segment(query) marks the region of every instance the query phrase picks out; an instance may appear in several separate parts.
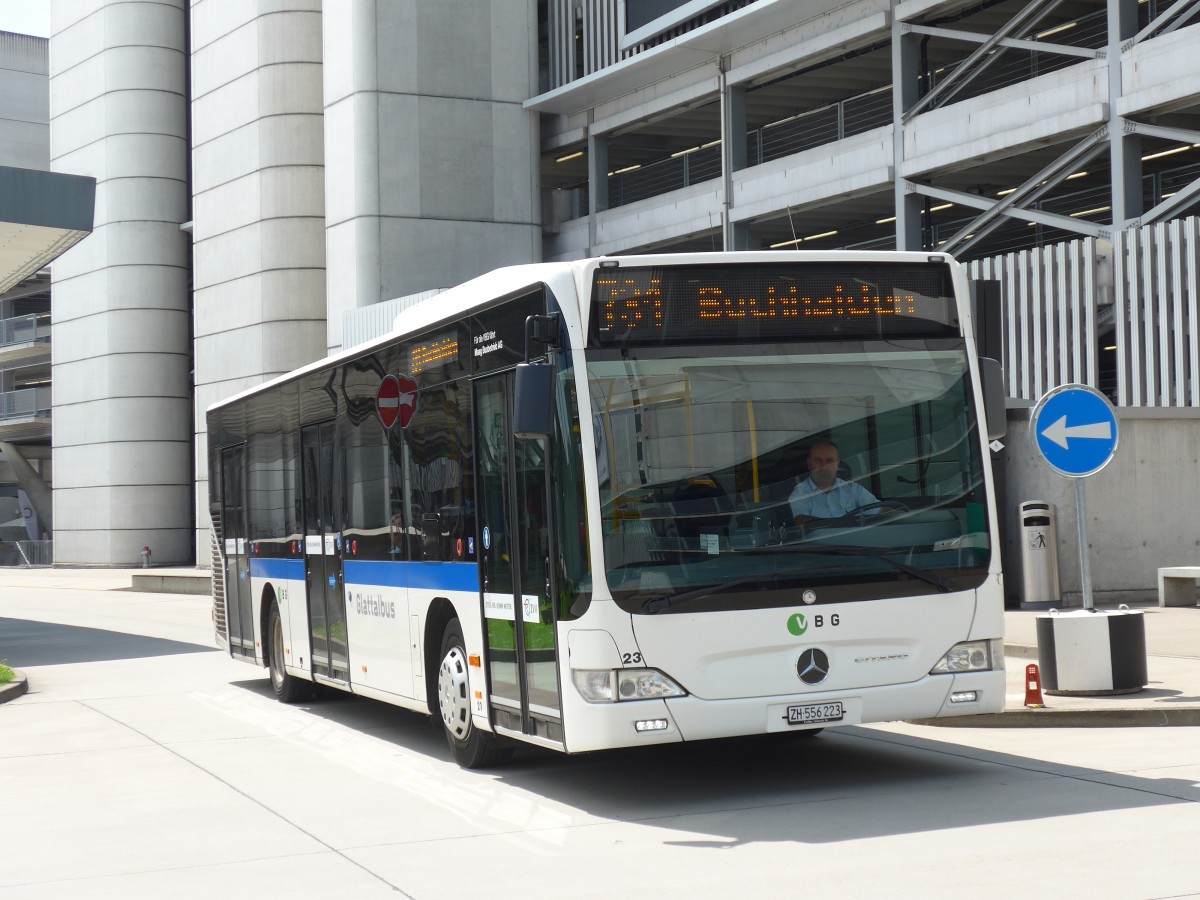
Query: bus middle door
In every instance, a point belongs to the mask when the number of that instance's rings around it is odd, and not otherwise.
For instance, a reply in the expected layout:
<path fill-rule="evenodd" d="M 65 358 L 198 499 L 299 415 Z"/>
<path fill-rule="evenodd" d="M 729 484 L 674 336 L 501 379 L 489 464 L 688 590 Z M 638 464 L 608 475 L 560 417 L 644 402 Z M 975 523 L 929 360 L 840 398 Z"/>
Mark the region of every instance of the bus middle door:
<path fill-rule="evenodd" d="M 253 608 L 246 541 L 247 525 L 245 470 L 245 444 L 239 445 L 221 450 L 222 507 L 220 513 L 225 556 L 224 590 L 226 605 L 226 626 L 231 654 L 253 659 L 255 655 Z"/>
<path fill-rule="evenodd" d="M 349 682 L 349 671 L 346 615 L 343 597 L 342 548 L 335 487 L 335 424 L 331 421 L 303 427 L 301 431 L 301 449 L 303 464 L 303 494 L 306 586 L 311 642 L 311 663 L 313 674 L 342 682 Z"/>
<path fill-rule="evenodd" d="M 475 382 L 475 436 L 480 547 L 479 555 L 485 619 L 484 635 L 493 721 L 498 727 L 560 743 L 562 735 L 554 608 L 549 565 L 550 554 L 549 475 L 545 440 L 515 440 L 511 429 L 513 376 L 508 373 Z"/>

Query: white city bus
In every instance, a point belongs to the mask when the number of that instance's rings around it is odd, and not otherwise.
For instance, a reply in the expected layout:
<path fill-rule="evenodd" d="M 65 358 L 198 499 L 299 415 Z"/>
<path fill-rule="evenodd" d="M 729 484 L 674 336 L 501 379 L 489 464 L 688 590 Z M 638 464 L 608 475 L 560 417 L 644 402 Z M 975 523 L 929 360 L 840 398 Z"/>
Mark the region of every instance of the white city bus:
<path fill-rule="evenodd" d="M 498 763 L 518 740 L 569 753 L 772 732 L 807 734 L 832 726 L 1000 711 L 1004 701 L 1002 584 L 988 444 L 1004 427 L 997 365 L 976 357 L 965 270 L 943 253 L 736 252 L 615 257 L 499 269 L 401 313 L 392 333 L 239 394 L 207 410 L 217 640 L 234 656 L 269 669 L 274 692 L 286 703 L 304 700 L 321 684 L 441 718 L 454 759 L 468 768 Z M 798 524 L 793 501 L 813 447 L 840 454 L 840 478 L 871 492 L 872 504 Z"/>

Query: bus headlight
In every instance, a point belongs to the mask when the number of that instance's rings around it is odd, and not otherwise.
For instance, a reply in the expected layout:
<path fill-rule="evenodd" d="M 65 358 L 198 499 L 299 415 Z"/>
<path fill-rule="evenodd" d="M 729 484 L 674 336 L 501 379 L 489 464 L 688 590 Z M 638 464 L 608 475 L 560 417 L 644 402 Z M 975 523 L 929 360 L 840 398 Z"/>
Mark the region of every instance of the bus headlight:
<path fill-rule="evenodd" d="M 614 702 L 686 696 L 686 692 L 670 678 L 656 669 L 642 668 L 624 668 L 616 670 L 571 670 L 574 684 L 584 699 L 590 702 Z"/>
<path fill-rule="evenodd" d="M 992 670 L 1002 668 L 1003 654 L 1002 640 L 997 639 L 963 642 L 955 645 L 930 669 L 930 674 L 950 674 L 963 672 Z"/>

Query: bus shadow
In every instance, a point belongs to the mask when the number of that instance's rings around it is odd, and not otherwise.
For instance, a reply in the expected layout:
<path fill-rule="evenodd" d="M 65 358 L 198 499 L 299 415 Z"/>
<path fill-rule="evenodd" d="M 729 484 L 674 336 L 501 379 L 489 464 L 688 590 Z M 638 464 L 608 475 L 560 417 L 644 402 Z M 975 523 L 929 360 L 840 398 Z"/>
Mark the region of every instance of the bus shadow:
<path fill-rule="evenodd" d="M 857 727 L 828 730 L 816 737 L 772 735 L 615 750 L 569 756 L 523 744 L 506 765 L 460 777 L 477 780 L 472 790 L 494 792 L 501 785 L 525 791 L 594 817 L 619 822 L 642 822 L 687 833 L 690 838 L 666 843 L 701 848 L 727 848 L 748 843 L 781 841 L 817 844 L 1121 810 L 1142 809 L 1200 801 L 1200 786 L 1187 779 L 1148 778 L 969 747 L 942 740 Z M 429 718 L 376 701 L 332 692 L 298 708 L 334 724 L 353 729 L 435 761 L 451 761 L 442 732 Z M 234 684 L 274 700 L 268 681 L 261 679 Z"/>
<path fill-rule="evenodd" d="M 170 640 L 79 626 L 6 618 L 0 618 L 0 660 L 9 666 L 18 668 L 153 657 L 190 653 L 215 652 L 214 648 Z"/>
<path fill-rule="evenodd" d="M 781 841 L 818 844 L 1122 810 L 1200 802 L 1200 788 L 1193 780 L 1139 777 L 964 746 L 940 740 L 851 727 L 827 731 L 818 737 L 766 736 L 617 751 L 576 757 L 521 751 L 511 767 L 495 771 L 500 780 L 605 818 L 621 821 L 645 821 L 690 832 L 720 831 L 713 839 L 666 841 L 677 846 L 727 848 L 748 843 Z"/>

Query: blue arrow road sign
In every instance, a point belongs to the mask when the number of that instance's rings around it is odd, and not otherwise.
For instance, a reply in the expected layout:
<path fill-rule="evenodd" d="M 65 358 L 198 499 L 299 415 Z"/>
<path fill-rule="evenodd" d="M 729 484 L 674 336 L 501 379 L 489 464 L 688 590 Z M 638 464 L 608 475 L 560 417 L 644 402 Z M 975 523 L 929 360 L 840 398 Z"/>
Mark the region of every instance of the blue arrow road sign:
<path fill-rule="evenodd" d="M 1031 419 L 1032 434 L 1039 452 L 1050 466 L 1060 473 L 1072 477 L 1085 477 L 1102 469 L 1114 455 L 1118 441 L 1118 429 L 1115 411 L 1105 394 L 1085 385 L 1072 384 L 1055 388 L 1045 394 L 1034 408 Z"/>

